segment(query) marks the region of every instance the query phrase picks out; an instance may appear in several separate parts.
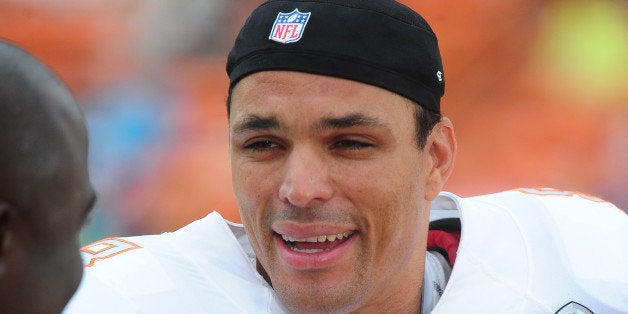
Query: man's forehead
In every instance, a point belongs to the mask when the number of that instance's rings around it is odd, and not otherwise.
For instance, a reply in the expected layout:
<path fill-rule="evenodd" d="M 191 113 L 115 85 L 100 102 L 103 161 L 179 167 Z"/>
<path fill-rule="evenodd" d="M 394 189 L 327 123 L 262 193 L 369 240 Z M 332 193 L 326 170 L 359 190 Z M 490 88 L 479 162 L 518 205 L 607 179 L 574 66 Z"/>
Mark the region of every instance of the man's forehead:
<path fill-rule="evenodd" d="M 413 116 L 415 104 L 406 98 L 379 87 L 355 81 L 340 78 L 294 71 L 264 71 L 247 76 L 238 83 L 232 93 L 230 100 L 230 124 L 232 132 L 255 129 L 285 129 L 291 125 L 298 124 L 321 130 L 335 128 L 359 126 L 381 126 L 394 123 L 401 123 L 399 115 Z"/>
<path fill-rule="evenodd" d="M 361 89 L 379 89 L 384 90 L 379 87 L 356 81 L 337 77 L 296 71 L 262 71 L 250 75 L 244 78 L 233 88 L 233 95 L 261 91 L 264 96 L 268 97 L 270 93 L 275 94 L 287 93 L 295 90 L 299 90 L 322 96 L 327 95 L 331 93 L 344 95 L 348 96 L 354 94 Z"/>
<path fill-rule="evenodd" d="M 293 71 L 263 71 L 245 77 L 232 89 L 229 101 L 230 108 L 239 107 L 257 106 L 272 107 L 278 100 L 290 102 L 296 106 L 306 103 L 325 106 L 332 105 L 340 108 L 357 104 L 364 106 L 380 103 L 387 104 L 386 111 L 395 103 L 402 102 L 415 105 L 412 101 L 400 95 L 380 87 L 352 80 L 330 76 Z"/>

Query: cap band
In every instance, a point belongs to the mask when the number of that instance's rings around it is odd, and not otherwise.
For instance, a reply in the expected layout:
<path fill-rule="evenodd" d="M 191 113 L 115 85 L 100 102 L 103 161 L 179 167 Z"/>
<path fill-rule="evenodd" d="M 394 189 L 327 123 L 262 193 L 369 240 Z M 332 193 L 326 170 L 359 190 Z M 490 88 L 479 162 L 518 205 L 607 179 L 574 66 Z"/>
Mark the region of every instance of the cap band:
<path fill-rule="evenodd" d="M 413 100 L 427 109 L 436 113 L 440 113 L 440 99 L 444 93 L 444 81 L 442 64 L 436 37 L 425 20 L 414 11 L 394 1 L 330 1 L 270 1 L 257 8 L 245 23 L 228 57 L 227 72 L 230 78 L 230 88 L 234 87 L 240 79 L 255 72 L 273 70 L 290 70 L 331 76 L 353 80 L 381 87 Z"/>

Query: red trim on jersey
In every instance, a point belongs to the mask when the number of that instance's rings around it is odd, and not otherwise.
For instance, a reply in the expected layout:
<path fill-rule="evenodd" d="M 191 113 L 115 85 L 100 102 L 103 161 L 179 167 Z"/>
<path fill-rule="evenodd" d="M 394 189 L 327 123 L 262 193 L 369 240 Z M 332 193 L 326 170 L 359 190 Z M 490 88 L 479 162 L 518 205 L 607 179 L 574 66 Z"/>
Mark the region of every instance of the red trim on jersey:
<path fill-rule="evenodd" d="M 441 249 L 445 251 L 452 266 L 454 265 L 459 244 L 460 240 L 460 232 L 449 232 L 441 230 L 429 230 L 428 232 L 427 247 L 430 248 L 436 247 Z"/>

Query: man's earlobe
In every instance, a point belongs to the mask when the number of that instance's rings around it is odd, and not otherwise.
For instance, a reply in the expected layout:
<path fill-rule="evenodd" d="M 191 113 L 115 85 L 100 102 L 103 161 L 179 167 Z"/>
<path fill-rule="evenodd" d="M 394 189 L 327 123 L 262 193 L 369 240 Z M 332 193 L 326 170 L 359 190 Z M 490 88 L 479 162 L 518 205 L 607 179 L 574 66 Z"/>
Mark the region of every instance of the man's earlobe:
<path fill-rule="evenodd" d="M 427 149 L 431 160 L 431 169 L 426 186 L 426 194 L 425 198 L 430 201 L 434 199 L 438 195 L 450 176 L 453 170 L 455 157 L 457 150 L 457 144 L 454 133 L 453 124 L 449 118 L 443 117 L 441 121 L 436 125 L 430 134 L 430 138 Z"/>

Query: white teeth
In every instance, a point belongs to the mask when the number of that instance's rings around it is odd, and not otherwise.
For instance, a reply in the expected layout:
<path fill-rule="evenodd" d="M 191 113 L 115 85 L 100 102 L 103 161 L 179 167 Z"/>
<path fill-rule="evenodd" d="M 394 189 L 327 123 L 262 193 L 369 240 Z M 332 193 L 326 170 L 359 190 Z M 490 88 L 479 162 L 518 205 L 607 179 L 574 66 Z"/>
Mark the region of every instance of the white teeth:
<path fill-rule="evenodd" d="M 348 237 L 350 234 L 350 232 L 344 232 L 346 233 L 338 234 L 336 235 L 337 239 L 340 239 Z"/>
<path fill-rule="evenodd" d="M 296 241 L 295 238 L 290 237 L 285 235 L 282 235 L 282 239 L 285 241 L 295 242 Z"/>
<path fill-rule="evenodd" d="M 318 242 L 325 242 L 327 241 L 332 242 L 336 240 L 341 240 L 341 239 L 349 237 L 352 233 L 353 232 L 347 232 L 338 234 L 330 235 L 326 235 L 316 236 L 305 238 L 295 238 L 285 235 L 282 234 L 281 236 L 284 241 L 291 242 L 309 242 L 313 243 Z"/>
<path fill-rule="evenodd" d="M 321 249 L 299 249 L 295 247 L 289 247 L 294 251 L 304 253 L 316 253 L 324 251 Z"/>

